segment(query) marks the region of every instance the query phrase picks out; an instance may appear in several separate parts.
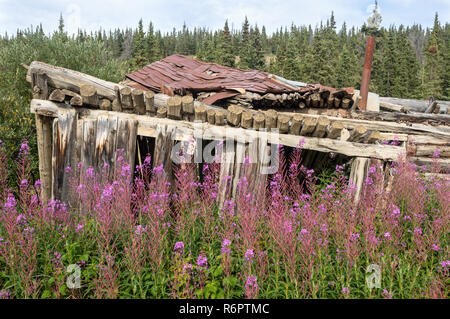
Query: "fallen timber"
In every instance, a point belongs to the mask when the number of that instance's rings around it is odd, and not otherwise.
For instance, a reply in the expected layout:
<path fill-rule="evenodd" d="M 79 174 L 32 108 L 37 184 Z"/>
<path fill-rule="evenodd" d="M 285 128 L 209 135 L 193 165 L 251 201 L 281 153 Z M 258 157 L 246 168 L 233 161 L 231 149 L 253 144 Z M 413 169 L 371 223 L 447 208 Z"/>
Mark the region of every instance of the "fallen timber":
<path fill-rule="evenodd" d="M 138 135 L 155 138 L 154 160 L 163 165 L 169 175 L 172 169 L 170 155 L 175 141 L 187 141 L 197 137 L 206 140 L 224 141 L 227 146 L 230 141 L 236 145 L 236 150 L 223 155 L 234 157 L 236 161 L 256 151 L 271 154 L 270 144 L 279 144 L 296 148 L 301 141 L 303 150 L 323 153 L 307 154 L 307 163 L 325 160 L 324 155 L 353 157 L 351 180 L 360 187 L 367 174 L 369 165 L 384 163 L 398 160 L 401 155 L 407 154 L 410 160 L 421 165 L 430 165 L 435 161 L 432 157 L 438 148 L 440 155 L 439 164 L 445 169 L 450 168 L 450 129 L 447 115 L 407 113 L 376 113 L 347 110 L 331 110 L 338 116 L 332 116 L 327 112 L 311 114 L 306 106 L 296 112 L 282 112 L 271 109 L 267 110 L 248 109 L 240 105 L 230 105 L 228 109 L 203 103 L 190 96 L 170 96 L 102 80 L 82 73 L 34 61 L 28 69 L 28 78 L 32 82 L 33 96 L 31 112 L 36 114 L 40 168 L 44 198 L 65 198 L 67 178 L 64 174 L 64 168 L 69 165 L 75 167 L 80 161 L 89 166 L 99 167 L 102 162 L 112 165 L 115 161 L 115 151 L 125 149 L 124 157 L 133 168 L 136 151 L 136 139 Z M 220 190 L 219 198 L 224 199 L 228 193 L 234 194 L 240 174 L 240 165 L 227 163 L 221 166 L 221 176 L 228 176 L 234 172 L 231 190 L 226 187 Z M 321 105 L 312 95 L 310 105 Z M 264 165 L 257 160 L 257 171 Z M 260 141 L 254 145 L 251 140 Z"/>

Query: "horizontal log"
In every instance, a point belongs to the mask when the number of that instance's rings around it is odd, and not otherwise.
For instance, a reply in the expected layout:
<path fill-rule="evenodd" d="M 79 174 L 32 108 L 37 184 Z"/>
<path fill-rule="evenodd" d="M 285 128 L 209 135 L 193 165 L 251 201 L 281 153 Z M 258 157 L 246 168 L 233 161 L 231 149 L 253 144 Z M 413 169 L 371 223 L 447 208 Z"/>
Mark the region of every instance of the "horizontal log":
<path fill-rule="evenodd" d="M 98 118 L 98 116 L 114 116 L 125 119 L 135 119 L 138 123 L 138 135 L 156 137 L 156 127 L 159 125 L 165 125 L 172 126 L 177 129 L 177 139 L 186 138 L 193 136 L 193 129 L 202 130 L 203 139 L 216 140 L 223 140 L 226 138 L 233 138 L 237 140 L 245 140 L 249 141 L 255 138 L 263 138 L 275 143 L 292 147 L 296 147 L 303 140 L 302 148 L 309 150 L 313 150 L 323 152 L 331 152 L 348 156 L 369 157 L 392 161 L 398 159 L 400 155 L 406 152 L 405 147 L 385 145 L 356 143 L 325 138 L 306 137 L 288 134 L 279 134 L 262 131 L 251 130 L 233 127 L 212 125 L 208 123 L 197 123 L 145 116 L 146 115 L 128 114 L 117 112 L 80 108 L 79 118 L 92 119 Z M 60 112 L 64 113 L 75 109 L 65 104 L 56 103 L 49 101 L 32 99 L 30 108 L 32 113 L 56 117 Z"/>
<path fill-rule="evenodd" d="M 384 101 L 380 101 L 380 110 L 394 112 L 401 112 L 403 113 L 411 109 L 409 107 L 391 103 Z"/>
<path fill-rule="evenodd" d="M 428 123 L 436 123 L 440 124 L 449 125 L 450 121 L 450 115 L 444 114 L 417 113 L 411 113 L 389 112 L 383 112 L 361 111 L 357 111 L 352 114 L 353 118 L 369 120 L 377 120 L 397 122 L 402 121 L 407 121 L 417 123 L 425 122 Z"/>
<path fill-rule="evenodd" d="M 436 159 L 438 163 L 441 167 L 441 169 L 447 170 L 447 172 L 450 168 L 450 158 L 443 158 L 435 159 L 431 157 L 414 156 L 410 156 L 409 158 L 408 156 L 408 160 L 414 163 L 419 166 L 426 166 L 430 167 Z"/>
<path fill-rule="evenodd" d="M 438 148 L 439 151 L 439 156 L 442 157 L 450 157 L 450 147 L 446 146 L 432 145 L 419 145 L 415 146 L 415 156 L 425 156 L 429 157 L 433 156 Z"/>
<path fill-rule="evenodd" d="M 380 103 L 380 105 L 384 102 L 390 103 L 394 104 L 408 107 L 412 110 L 419 112 L 424 112 L 428 106 L 429 104 L 428 100 L 420 100 L 406 99 L 387 97 L 379 97 Z M 437 101 L 439 105 L 443 106 L 448 109 L 449 107 L 450 109 L 450 101 Z"/>

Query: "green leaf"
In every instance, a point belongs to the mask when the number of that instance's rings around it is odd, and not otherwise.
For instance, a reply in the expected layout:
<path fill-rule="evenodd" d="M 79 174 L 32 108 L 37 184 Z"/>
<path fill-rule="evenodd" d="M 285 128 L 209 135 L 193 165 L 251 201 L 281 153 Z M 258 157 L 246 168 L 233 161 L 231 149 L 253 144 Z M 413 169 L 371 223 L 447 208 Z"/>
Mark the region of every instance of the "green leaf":
<path fill-rule="evenodd" d="M 44 290 L 41 296 L 42 299 L 46 299 L 51 297 L 52 296 L 52 292 L 49 290 Z"/>

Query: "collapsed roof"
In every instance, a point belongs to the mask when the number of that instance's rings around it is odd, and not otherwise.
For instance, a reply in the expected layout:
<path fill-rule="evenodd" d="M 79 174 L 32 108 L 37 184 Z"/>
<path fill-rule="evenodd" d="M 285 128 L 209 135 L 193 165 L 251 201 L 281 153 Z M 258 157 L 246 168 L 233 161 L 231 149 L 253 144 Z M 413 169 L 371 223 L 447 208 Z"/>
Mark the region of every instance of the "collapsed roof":
<path fill-rule="evenodd" d="M 340 98 L 353 96 L 353 88 L 336 89 L 316 84 L 309 84 L 288 80 L 275 75 L 257 70 L 243 70 L 220 65 L 215 63 L 202 62 L 180 54 L 175 54 L 150 64 L 137 71 L 127 75 L 126 85 L 171 95 L 178 94 L 183 95 L 191 93 L 197 95 L 210 91 L 203 99 L 204 103 L 213 104 L 218 101 L 244 95 L 249 92 L 252 99 L 259 100 L 266 98 L 273 101 L 273 95 L 290 95 L 297 94 L 298 100 L 307 93 L 317 92 L 324 93 L 326 98 L 331 94 L 336 93 Z"/>

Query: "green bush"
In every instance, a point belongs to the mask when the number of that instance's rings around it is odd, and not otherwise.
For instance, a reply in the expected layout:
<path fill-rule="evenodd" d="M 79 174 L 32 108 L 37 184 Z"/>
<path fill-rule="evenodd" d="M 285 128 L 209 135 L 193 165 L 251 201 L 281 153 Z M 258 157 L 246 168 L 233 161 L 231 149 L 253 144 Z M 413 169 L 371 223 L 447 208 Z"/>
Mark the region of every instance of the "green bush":
<path fill-rule="evenodd" d="M 26 69 L 20 66 L 21 62 L 29 65 L 32 61 L 36 60 L 79 71 L 107 80 L 117 82 L 123 79 L 123 75 L 128 71 L 128 63 L 120 61 L 112 56 L 111 52 L 105 49 L 103 42 L 89 38 L 82 41 L 71 38 L 64 33 L 56 33 L 52 36 L 47 36 L 40 32 L 34 32 L 28 30 L 11 39 L 1 39 L 0 46 L 0 135 L 9 158 L 8 167 L 12 168 L 12 159 L 17 157 L 17 147 L 26 137 L 31 148 L 33 176 L 37 178 L 38 174 L 37 147 L 34 117 L 29 111 L 30 100 L 32 96 L 30 83 L 26 82 Z M 12 169 L 9 174 L 14 174 Z"/>

